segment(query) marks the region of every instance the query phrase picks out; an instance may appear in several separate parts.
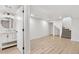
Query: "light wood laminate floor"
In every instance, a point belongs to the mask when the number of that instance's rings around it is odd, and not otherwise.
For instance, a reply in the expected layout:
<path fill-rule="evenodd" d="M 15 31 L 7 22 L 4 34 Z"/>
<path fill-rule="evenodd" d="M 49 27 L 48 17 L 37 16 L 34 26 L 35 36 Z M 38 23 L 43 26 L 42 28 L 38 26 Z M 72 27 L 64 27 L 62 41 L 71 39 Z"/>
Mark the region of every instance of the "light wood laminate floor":
<path fill-rule="evenodd" d="M 5 49 L 1 51 L 0 50 L 0 54 L 20 54 L 20 52 L 15 45 L 14 47 L 12 47 Z"/>
<path fill-rule="evenodd" d="M 31 40 L 31 52 L 29 53 L 34 54 L 79 54 L 79 42 L 74 42 L 69 39 L 62 38 L 61 40 L 59 37 L 52 38 L 54 37 L 50 36 L 48 37 L 37 39 L 35 39 Z"/>

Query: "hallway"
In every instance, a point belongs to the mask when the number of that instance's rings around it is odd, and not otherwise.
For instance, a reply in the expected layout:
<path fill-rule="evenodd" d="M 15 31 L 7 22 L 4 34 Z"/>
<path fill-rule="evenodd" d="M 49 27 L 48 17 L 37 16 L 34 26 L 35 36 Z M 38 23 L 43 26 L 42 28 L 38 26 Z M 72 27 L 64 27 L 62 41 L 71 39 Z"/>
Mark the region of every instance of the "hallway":
<path fill-rule="evenodd" d="M 79 43 L 77 42 L 70 41 L 69 39 L 64 39 L 66 38 L 59 39 L 59 37 L 55 37 L 54 40 L 52 36 L 48 36 L 50 37 L 46 37 L 38 39 L 31 40 L 31 54 L 78 54 L 79 52 Z"/>

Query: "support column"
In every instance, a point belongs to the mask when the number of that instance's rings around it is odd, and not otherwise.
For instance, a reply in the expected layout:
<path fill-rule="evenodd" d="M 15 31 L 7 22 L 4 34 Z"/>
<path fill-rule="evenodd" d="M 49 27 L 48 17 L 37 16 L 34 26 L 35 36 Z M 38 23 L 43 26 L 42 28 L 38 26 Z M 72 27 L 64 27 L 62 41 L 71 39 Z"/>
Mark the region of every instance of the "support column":
<path fill-rule="evenodd" d="M 55 33 L 54 22 L 53 25 L 53 38 L 54 40 Z"/>
<path fill-rule="evenodd" d="M 60 36 L 59 34 L 61 40 L 62 32 L 62 26 L 60 29 Z"/>

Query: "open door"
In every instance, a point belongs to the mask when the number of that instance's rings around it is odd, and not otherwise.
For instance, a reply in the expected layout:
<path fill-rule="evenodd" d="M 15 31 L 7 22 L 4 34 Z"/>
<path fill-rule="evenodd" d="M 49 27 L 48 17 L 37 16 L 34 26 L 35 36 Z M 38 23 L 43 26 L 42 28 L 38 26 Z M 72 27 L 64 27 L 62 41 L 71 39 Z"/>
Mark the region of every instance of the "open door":
<path fill-rule="evenodd" d="M 23 52 L 23 21 L 21 20 L 20 19 L 17 23 L 17 47 L 22 54 Z"/>
<path fill-rule="evenodd" d="M 29 34 L 30 36 L 29 31 L 29 25 L 30 11 L 30 6 L 25 5 L 23 8 L 24 8 L 24 15 L 23 13 L 18 15 L 19 17 L 16 18 L 18 19 L 16 25 L 17 23 L 17 47 L 21 53 L 27 54 L 30 53 L 30 39 Z M 21 16 L 22 16 L 22 17 L 21 18 Z"/>
<path fill-rule="evenodd" d="M 23 49 L 24 51 L 23 46 L 23 38 L 24 34 L 23 36 L 24 29 L 23 28 L 23 24 L 24 18 L 23 20 L 24 16 L 22 10 L 23 12 L 23 8 L 20 8 L 22 9 L 17 12 L 20 13 L 16 16 L 17 22 L 16 24 L 17 28 L 16 26 L 17 32 L 17 47 L 19 51 L 23 54 Z"/>

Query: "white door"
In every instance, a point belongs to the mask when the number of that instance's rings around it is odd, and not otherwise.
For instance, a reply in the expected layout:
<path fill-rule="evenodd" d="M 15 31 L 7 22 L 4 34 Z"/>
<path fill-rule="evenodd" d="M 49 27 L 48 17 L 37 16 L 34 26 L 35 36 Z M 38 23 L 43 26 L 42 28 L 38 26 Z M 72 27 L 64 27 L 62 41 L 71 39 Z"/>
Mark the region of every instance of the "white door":
<path fill-rule="evenodd" d="M 23 35 L 24 37 L 23 33 L 24 31 L 23 30 L 23 25 L 24 27 L 23 23 L 24 19 L 23 20 L 24 16 L 24 13 L 21 11 L 23 11 L 23 7 L 21 7 L 18 11 L 16 17 L 16 27 L 17 31 L 16 29 L 17 33 L 17 47 L 20 52 L 23 53 L 23 49 L 24 51 L 23 46 Z"/>
<path fill-rule="evenodd" d="M 17 24 L 17 47 L 22 54 L 23 52 L 23 20 L 18 20 L 16 24 Z"/>

